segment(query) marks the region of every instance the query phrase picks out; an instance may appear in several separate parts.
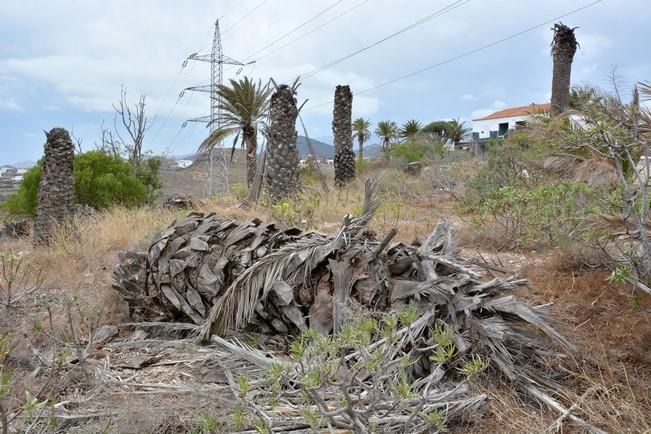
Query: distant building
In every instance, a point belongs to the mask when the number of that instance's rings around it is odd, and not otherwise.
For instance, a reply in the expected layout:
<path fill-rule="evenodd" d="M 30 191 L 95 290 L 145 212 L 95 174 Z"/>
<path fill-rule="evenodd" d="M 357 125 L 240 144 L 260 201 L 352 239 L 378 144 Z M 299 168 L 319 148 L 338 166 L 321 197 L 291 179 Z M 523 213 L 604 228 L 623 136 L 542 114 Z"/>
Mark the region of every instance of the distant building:
<path fill-rule="evenodd" d="M 525 125 L 531 115 L 549 113 L 551 105 L 547 104 L 532 104 L 525 106 L 509 108 L 495 112 L 487 116 L 477 119 L 473 119 L 472 136 L 474 140 L 482 141 L 492 138 L 502 138 L 508 135 L 509 130 L 514 130 Z"/>
<path fill-rule="evenodd" d="M 0 166 L 0 177 L 11 178 L 19 174 L 18 169 L 12 166 L 6 165 L 4 166 Z"/>

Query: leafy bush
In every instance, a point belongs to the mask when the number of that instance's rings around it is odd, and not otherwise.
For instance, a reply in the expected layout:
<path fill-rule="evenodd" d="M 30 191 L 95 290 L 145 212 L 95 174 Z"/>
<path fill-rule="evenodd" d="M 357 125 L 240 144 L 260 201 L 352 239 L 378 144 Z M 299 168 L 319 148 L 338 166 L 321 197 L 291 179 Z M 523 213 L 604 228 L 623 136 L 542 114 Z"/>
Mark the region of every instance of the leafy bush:
<path fill-rule="evenodd" d="M 386 152 L 390 158 L 407 162 L 423 162 L 435 159 L 439 159 L 444 157 L 448 151 L 440 141 L 418 140 L 409 140 L 395 145 Z"/>
<path fill-rule="evenodd" d="M 162 181 L 160 177 L 160 169 L 162 161 L 161 157 L 157 156 L 148 156 L 139 162 L 135 175 L 145 186 L 147 190 L 148 203 L 152 204 L 159 198 L 159 192 L 162 187 Z"/>
<path fill-rule="evenodd" d="M 496 157 L 489 160 L 488 164 L 481 169 L 466 185 L 465 193 L 461 200 L 462 206 L 467 209 L 471 209 L 477 206 L 486 197 L 497 189 L 504 187 L 527 188 L 532 188 L 540 181 L 540 177 L 534 172 L 530 172 L 523 164 L 513 158 L 506 157 L 504 158 Z"/>
<path fill-rule="evenodd" d="M 471 208 L 474 212 L 473 221 L 484 234 L 488 235 L 502 247 L 567 246 L 578 240 L 585 241 L 593 235 L 586 222 L 587 218 L 601 213 L 608 212 L 609 204 L 614 202 L 614 198 L 600 190 L 583 183 L 561 182 L 547 185 L 538 185 L 530 188 L 512 185 L 496 187 L 489 190 Z"/>
<path fill-rule="evenodd" d="M 101 151 L 91 151 L 75 156 L 74 172 L 76 197 L 77 203 L 91 206 L 100 209 L 106 208 L 112 205 L 120 205 L 129 207 L 147 204 L 149 198 L 148 189 L 139 178 L 131 174 L 131 168 L 129 164 L 118 157 L 113 156 Z M 37 202 L 38 187 L 40 182 L 42 170 L 40 162 L 36 166 L 28 171 L 25 175 L 18 192 L 9 198 L 5 204 L 5 209 L 12 214 L 23 215 L 35 215 Z"/>

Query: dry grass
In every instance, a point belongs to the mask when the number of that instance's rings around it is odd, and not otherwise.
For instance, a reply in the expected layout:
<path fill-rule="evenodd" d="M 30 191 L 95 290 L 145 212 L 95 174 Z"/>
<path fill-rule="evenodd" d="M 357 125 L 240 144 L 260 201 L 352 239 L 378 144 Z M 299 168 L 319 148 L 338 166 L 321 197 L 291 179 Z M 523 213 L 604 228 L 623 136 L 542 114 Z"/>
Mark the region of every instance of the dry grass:
<path fill-rule="evenodd" d="M 604 272 L 576 273 L 576 268 L 550 254 L 552 258 L 540 264 L 539 257 L 522 271 L 531 281 L 531 293 L 526 295 L 538 302 L 555 301 L 557 314 L 566 325 L 565 334 L 580 346 L 585 359 L 566 366 L 571 391 L 560 399 L 569 406 L 578 401 L 576 414 L 611 432 L 648 432 L 651 426 L 651 316 L 651 301 L 631 292 L 629 288 L 607 284 Z M 51 248 L 33 249 L 28 241 L 0 241 L 0 250 L 18 250 L 27 252 L 31 262 L 44 270 L 47 280 L 43 291 L 10 314 L 2 313 L 4 321 L 0 321 L 0 334 L 10 334 L 18 344 L 16 351 L 16 360 L 29 360 L 33 351 L 48 352 L 48 338 L 39 330 L 49 323 L 47 305 L 54 314 L 54 326 L 61 338 L 69 339 L 67 306 L 73 304 L 72 316 L 81 337 L 87 332 L 90 323 L 116 323 L 125 319 L 116 292 L 111 289 L 111 271 L 119 251 L 145 245 L 154 234 L 185 213 L 152 208 L 134 209 L 118 208 L 77 223 L 75 231 L 60 229 Z M 397 170 L 369 170 L 371 175 L 381 175 L 380 188 L 385 202 L 370 226 L 382 236 L 395 225 L 399 229 L 397 240 L 410 242 L 415 238 L 423 239 L 439 219 L 446 217 L 464 225 L 455 214 L 456 202 L 449 194 L 436 192 L 424 177 L 410 177 Z M 263 203 L 247 210 L 238 207 L 239 200 L 232 195 L 200 202 L 199 209 L 238 219 L 259 217 L 266 221 L 279 220 L 328 233 L 336 231 L 344 214 L 359 212 L 362 201 L 362 179 L 346 188 L 325 193 L 316 185 L 307 185 L 301 197 L 287 202 L 290 211 L 284 213 Z M 524 397 L 518 397 L 507 389 L 484 389 L 492 397 L 489 409 L 479 423 L 468 427 L 467 432 L 539 432 L 549 426 L 558 415 L 542 411 Z M 159 428 L 157 419 L 146 416 L 147 421 L 138 427 L 142 432 L 154 432 Z M 134 397 L 134 413 L 147 413 L 155 409 Z M 181 415 L 184 423 L 196 422 L 197 414 Z M 561 432 L 575 432 L 567 424 Z M 188 396 L 188 402 L 202 398 Z M 124 429 L 115 432 L 132 432 Z"/>

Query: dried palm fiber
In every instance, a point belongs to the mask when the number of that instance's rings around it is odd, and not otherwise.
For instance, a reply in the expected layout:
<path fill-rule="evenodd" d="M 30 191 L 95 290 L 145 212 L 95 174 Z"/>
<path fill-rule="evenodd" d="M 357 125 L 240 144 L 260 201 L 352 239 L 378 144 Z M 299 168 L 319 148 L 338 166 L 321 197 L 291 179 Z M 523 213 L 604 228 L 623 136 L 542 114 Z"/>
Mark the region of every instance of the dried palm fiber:
<path fill-rule="evenodd" d="M 352 107 L 353 95 L 348 85 L 337 85 L 335 89 L 332 128 L 334 140 L 335 153 L 334 157 L 335 179 L 335 183 L 340 186 L 350 182 L 355 176 L 355 156 L 352 147 Z"/>
<path fill-rule="evenodd" d="M 397 243 L 378 242 L 364 230 L 379 205 L 374 193 L 375 183 L 367 181 L 364 208 L 361 217 L 346 216 L 338 233 L 333 237 L 297 229 L 280 230 L 272 223 L 264 224 L 258 219 L 243 223 L 209 214 L 194 213 L 167 228 L 156 238 L 147 252 L 131 251 L 120 255 L 120 262 L 114 270 L 114 285 L 128 302 L 135 320 L 160 321 L 191 321 L 200 326 L 201 336 L 205 341 L 213 334 L 221 335 L 253 324 L 264 332 L 293 333 L 311 326 L 327 333 L 333 329 L 335 316 L 341 315 L 341 307 L 332 300 L 338 285 L 347 305 L 354 304 L 375 311 L 397 310 L 412 302 L 427 312 L 435 312 L 431 320 L 442 321 L 453 328 L 457 349 L 466 351 L 474 340 L 491 349 L 492 355 L 504 363 L 517 357 L 521 351 L 537 347 L 528 327 L 532 326 L 566 349 L 572 346 L 549 324 L 546 307 L 530 307 L 516 299 L 510 291 L 527 283 L 515 276 L 486 280 L 485 271 L 459 255 L 452 226 L 446 222 L 440 222 L 426 242 L 418 247 Z M 520 344 L 511 347 L 504 343 L 520 339 Z"/>
<path fill-rule="evenodd" d="M 66 219 L 73 215 L 75 203 L 74 170 L 74 146 L 67 131 L 62 128 L 53 128 L 50 132 L 46 132 L 46 142 L 44 148 L 44 157 L 42 165 L 42 173 L 38 191 L 38 199 L 33 233 L 35 245 L 46 244 L 51 241 L 53 229 L 55 225 L 64 223 Z"/>
<path fill-rule="evenodd" d="M 296 229 L 283 230 L 256 219 L 243 223 L 209 214 L 193 213 L 163 231 L 153 242 L 148 252 L 133 251 L 122 254 L 114 272 L 115 286 L 129 303 L 134 319 L 150 321 L 154 329 L 161 325 L 158 321 L 191 321 L 197 325 L 184 328 L 244 360 L 266 370 L 275 363 L 294 370 L 297 364 L 282 357 L 274 357 L 235 341 L 222 338 L 228 331 L 239 330 L 251 325 L 266 333 L 294 334 L 308 326 L 325 334 L 337 329 L 338 322 L 349 323 L 355 319 L 351 313 L 363 311 L 372 316 L 392 311 L 403 312 L 407 305 L 419 311 L 416 321 L 401 327 L 390 340 L 379 333 L 360 351 L 342 353 L 340 363 L 350 368 L 369 354 L 380 351 L 387 366 L 396 366 L 407 357 L 410 378 L 421 378 L 420 384 L 435 384 L 438 390 L 456 390 L 465 386 L 458 373 L 464 362 L 477 355 L 488 362 L 492 370 L 508 380 L 519 390 L 585 426 L 585 422 L 568 412 L 552 395 L 560 386 L 553 362 L 574 347 L 553 328 L 548 305 L 530 306 L 518 300 L 512 291 L 527 284 L 516 276 L 489 278 L 487 271 L 474 261 L 462 257 L 456 243 L 454 226 L 445 221 L 440 222 L 420 247 L 391 242 L 395 230 L 378 242 L 365 228 L 380 204 L 374 195 L 375 183 L 367 180 L 365 202 L 361 216 L 353 218 L 346 216 L 338 233 L 332 237 Z M 443 363 L 432 356 L 438 346 L 436 332 L 439 327 L 446 331 L 453 343 L 453 354 Z M 463 394 L 472 409 L 485 398 Z M 360 378 L 366 385 L 379 384 L 380 379 L 369 376 Z M 301 379 L 291 373 L 295 386 Z M 397 408 L 393 413 L 409 418 Z"/>

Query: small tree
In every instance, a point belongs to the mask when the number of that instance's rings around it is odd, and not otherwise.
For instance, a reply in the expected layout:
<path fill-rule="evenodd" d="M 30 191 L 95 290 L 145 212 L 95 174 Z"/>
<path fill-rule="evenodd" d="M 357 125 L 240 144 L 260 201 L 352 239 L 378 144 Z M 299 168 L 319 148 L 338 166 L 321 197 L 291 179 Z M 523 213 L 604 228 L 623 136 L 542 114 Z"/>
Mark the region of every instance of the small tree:
<path fill-rule="evenodd" d="M 412 119 L 405 122 L 398 132 L 399 137 L 404 140 L 412 140 L 421 132 L 422 124 L 416 120 Z"/>
<path fill-rule="evenodd" d="M 382 150 L 385 151 L 389 150 L 393 141 L 395 141 L 398 136 L 398 128 L 396 123 L 392 121 L 379 121 L 377 127 L 375 130 L 376 135 L 381 138 L 382 144 Z"/>
<path fill-rule="evenodd" d="M 364 143 L 366 142 L 371 135 L 370 128 L 371 124 L 369 120 L 368 120 L 361 117 L 354 120 L 352 124 L 353 135 L 353 139 L 356 138 L 358 142 L 358 159 L 363 160 Z"/>
<path fill-rule="evenodd" d="M 580 112 L 574 112 L 572 118 L 560 126 L 556 123 L 554 130 L 569 150 L 589 150 L 594 154 L 611 161 L 616 170 L 623 194 L 622 213 L 622 222 L 626 230 L 636 242 L 636 248 L 618 247 L 621 257 L 615 259 L 621 263 L 622 256 L 625 262 L 624 266 L 635 271 L 638 287 L 650 293 L 651 289 L 647 286 L 651 281 L 651 241 L 648 230 L 651 203 L 649 199 L 651 152 L 648 145 L 651 141 L 651 110 L 641 105 L 638 90 L 634 88 L 632 101 L 624 103 L 613 76 L 614 92 L 606 92 L 595 89 L 591 91 L 595 97 L 582 104 Z M 644 98 L 651 99 L 651 86 L 647 83 L 640 83 L 641 92 Z M 626 276 L 627 280 L 633 281 L 632 276 Z"/>
<path fill-rule="evenodd" d="M 74 197 L 76 203 L 88 205 L 100 209 L 109 207 L 113 205 L 134 206 L 147 204 L 148 194 L 147 187 L 135 176 L 130 173 L 130 165 L 119 157 L 107 154 L 96 149 L 74 157 Z M 38 187 L 43 173 L 40 163 L 26 173 L 17 193 L 10 197 L 5 204 L 5 209 L 9 212 L 16 215 L 35 215 L 37 202 Z"/>
<path fill-rule="evenodd" d="M 233 144 L 233 151 L 239 139 L 241 139 L 242 146 L 246 148 L 247 158 L 247 182 L 249 186 L 253 182 L 256 170 L 257 138 L 258 130 L 265 125 L 269 114 L 270 95 L 273 89 L 268 84 L 262 85 L 261 80 L 256 84 L 252 79 L 245 77 L 239 81 L 231 79 L 229 85 L 219 85 L 217 93 L 220 99 L 220 108 L 222 112 L 220 120 L 220 128 L 216 129 L 200 146 L 197 154 L 207 154 L 222 142 L 227 136 L 236 134 Z"/>
<path fill-rule="evenodd" d="M 145 114 L 146 98 L 145 94 L 140 95 L 137 103 L 133 107 L 130 107 L 127 98 L 127 91 L 124 85 L 121 89 L 120 100 L 117 105 L 113 105 L 115 111 L 114 124 L 114 128 L 116 136 L 123 148 L 127 150 L 132 170 L 132 174 L 136 175 L 142 156 L 142 151 L 145 133 L 148 128 L 148 119 Z M 128 141 L 123 138 L 125 134 L 129 136 L 130 140 Z M 121 128 L 117 126 L 121 123 Z"/>

